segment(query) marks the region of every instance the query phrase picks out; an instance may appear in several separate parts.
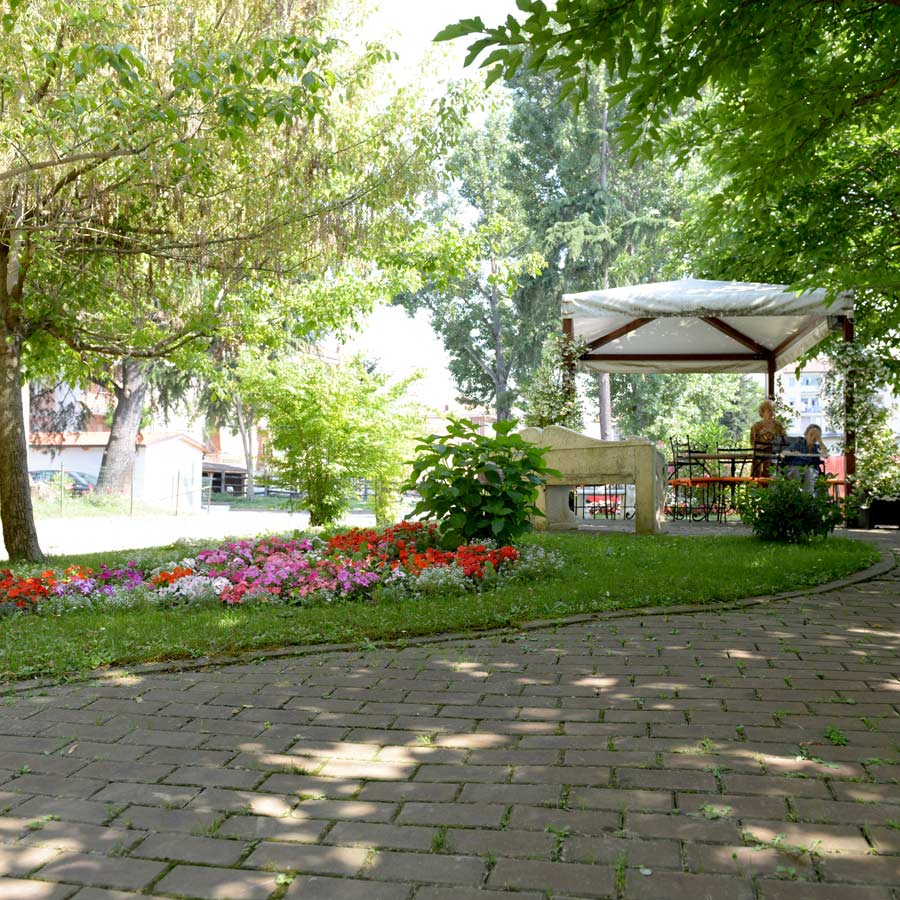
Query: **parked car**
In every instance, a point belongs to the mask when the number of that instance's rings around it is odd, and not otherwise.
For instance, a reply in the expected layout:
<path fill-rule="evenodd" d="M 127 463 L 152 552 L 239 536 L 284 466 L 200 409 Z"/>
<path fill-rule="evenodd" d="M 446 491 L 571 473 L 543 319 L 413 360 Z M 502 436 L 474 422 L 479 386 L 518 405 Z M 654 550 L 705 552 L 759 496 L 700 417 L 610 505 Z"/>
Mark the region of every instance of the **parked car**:
<path fill-rule="evenodd" d="M 66 481 L 66 485 L 69 491 L 74 494 L 84 494 L 92 492 L 96 488 L 97 476 L 66 470 L 62 473 Z M 49 484 L 61 474 L 59 469 L 43 469 L 28 472 L 32 481 Z"/>

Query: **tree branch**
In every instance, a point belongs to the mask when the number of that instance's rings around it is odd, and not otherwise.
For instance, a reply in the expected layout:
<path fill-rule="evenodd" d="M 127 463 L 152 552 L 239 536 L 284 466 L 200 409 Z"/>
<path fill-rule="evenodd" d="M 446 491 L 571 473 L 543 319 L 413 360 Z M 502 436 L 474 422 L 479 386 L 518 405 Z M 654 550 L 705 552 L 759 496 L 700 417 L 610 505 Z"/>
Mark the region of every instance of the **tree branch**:
<path fill-rule="evenodd" d="M 190 331 L 183 334 L 167 337 L 148 347 L 134 347 L 118 341 L 111 341 L 103 343 L 93 343 L 80 340 L 76 335 L 69 334 L 53 325 L 48 325 L 43 328 L 47 333 L 61 341 L 78 353 L 95 353 L 101 355 L 142 359 L 149 359 L 167 356 L 194 340 L 212 337 L 209 333 L 201 331 Z"/>
<path fill-rule="evenodd" d="M 140 147 L 130 148 L 122 148 L 101 152 L 88 152 L 70 155 L 51 160 L 44 160 L 9 169 L 0 173 L 0 182 L 10 180 L 21 175 L 26 175 L 39 170 L 57 167 L 90 160 L 95 160 L 98 164 L 113 158 L 138 155 L 146 151 L 152 145 L 148 143 Z"/>

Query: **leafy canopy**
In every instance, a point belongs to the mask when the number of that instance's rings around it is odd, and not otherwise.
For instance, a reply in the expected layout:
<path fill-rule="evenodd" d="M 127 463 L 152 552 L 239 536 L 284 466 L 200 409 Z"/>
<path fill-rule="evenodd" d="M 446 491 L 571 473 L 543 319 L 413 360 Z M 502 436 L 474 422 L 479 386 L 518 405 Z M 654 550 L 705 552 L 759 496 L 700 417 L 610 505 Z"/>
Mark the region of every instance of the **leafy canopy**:
<path fill-rule="evenodd" d="M 679 133 L 682 139 L 693 133 L 690 145 L 701 146 L 711 137 L 744 142 L 754 139 L 759 167 L 790 162 L 800 165 L 836 130 L 861 121 L 888 127 L 898 94 L 900 20 L 895 3 L 876 0 L 851 0 L 841 3 L 810 3 L 805 0 L 788 0 L 775 4 L 737 4 L 730 0 L 712 0 L 702 4 L 686 0 L 558 0 L 552 10 L 541 0 L 516 0 L 521 17 L 508 16 L 504 23 L 490 28 L 477 16 L 442 29 L 436 41 L 478 35 L 469 47 L 467 65 L 480 58 L 490 80 L 509 79 L 521 71 L 549 72 L 563 84 L 564 92 L 587 97 L 590 68 L 605 66 L 613 83 L 610 89 L 613 101 L 629 98 L 622 131 L 632 143 L 661 137 L 668 118 L 686 102 L 698 100 L 707 89 L 719 100 L 714 110 L 700 113 Z"/>

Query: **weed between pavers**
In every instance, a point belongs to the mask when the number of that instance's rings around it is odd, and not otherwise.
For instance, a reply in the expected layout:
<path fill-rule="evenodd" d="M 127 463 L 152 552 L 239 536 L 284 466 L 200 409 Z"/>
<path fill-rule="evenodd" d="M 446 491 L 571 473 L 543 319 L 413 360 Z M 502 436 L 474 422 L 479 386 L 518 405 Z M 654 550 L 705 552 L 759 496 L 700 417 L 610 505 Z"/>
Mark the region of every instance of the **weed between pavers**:
<path fill-rule="evenodd" d="M 799 856 L 807 854 L 812 858 L 819 856 L 818 851 L 822 844 L 822 840 L 814 840 L 808 846 L 787 844 L 784 835 L 780 833 L 768 840 L 758 838 L 751 832 L 743 831 L 740 836 L 748 846 L 758 849 L 772 849 L 792 855 Z"/>
<path fill-rule="evenodd" d="M 701 816 L 706 819 L 714 820 L 733 817 L 734 811 L 732 807 L 725 805 L 703 804 L 698 809 L 697 813 L 692 814 Z"/>
<path fill-rule="evenodd" d="M 25 825 L 28 831 L 33 832 L 42 830 L 47 823 L 59 820 L 60 816 L 53 814 L 47 814 L 30 821 Z"/>
<path fill-rule="evenodd" d="M 825 729 L 824 735 L 830 742 L 832 744 L 836 746 L 844 746 L 848 744 L 848 739 L 841 730 L 833 726 L 830 726 Z"/>
<path fill-rule="evenodd" d="M 555 836 L 555 846 L 551 853 L 551 861 L 557 861 L 561 858 L 563 845 L 565 839 L 571 832 L 570 826 L 558 826 L 552 823 L 547 825 L 545 831 Z"/>
<path fill-rule="evenodd" d="M 431 849 L 431 853 L 438 853 L 442 852 L 446 844 L 446 837 L 448 829 L 448 826 L 444 825 L 439 827 L 432 840 Z"/>
<path fill-rule="evenodd" d="M 627 853 L 621 852 L 617 857 L 615 867 L 615 884 L 617 895 L 622 896 L 625 890 L 627 866 Z"/>

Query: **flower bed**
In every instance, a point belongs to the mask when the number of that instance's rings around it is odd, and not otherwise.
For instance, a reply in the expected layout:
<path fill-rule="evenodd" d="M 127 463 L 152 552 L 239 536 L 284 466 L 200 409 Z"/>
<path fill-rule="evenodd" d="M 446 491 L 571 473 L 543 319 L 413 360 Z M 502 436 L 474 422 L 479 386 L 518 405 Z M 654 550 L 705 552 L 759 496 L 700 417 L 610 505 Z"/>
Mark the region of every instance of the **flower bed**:
<path fill-rule="evenodd" d="M 96 605 L 125 606 L 146 602 L 172 607 L 201 602 L 214 602 L 231 606 L 258 603 L 306 604 L 352 600 L 373 601 L 488 589 L 504 579 L 532 576 L 562 564 L 558 556 L 538 548 L 493 547 L 485 544 L 469 545 L 447 552 L 436 547 L 436 525 L 406 522 L 384 530 L 354 529 L 336 534 L 329 539 L 268 537 L 229 542 L 152 570 L 143 570 L 135 561 L 115 570 L 103 564 L 98 571 L 73 565 L 60 574 L 51 569 L 25 578 L 0 569 L 0 612 L 56 612 Z"/>

